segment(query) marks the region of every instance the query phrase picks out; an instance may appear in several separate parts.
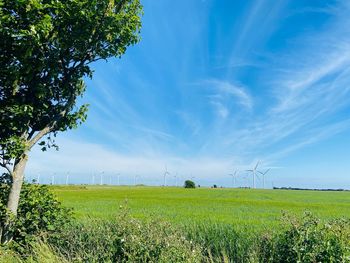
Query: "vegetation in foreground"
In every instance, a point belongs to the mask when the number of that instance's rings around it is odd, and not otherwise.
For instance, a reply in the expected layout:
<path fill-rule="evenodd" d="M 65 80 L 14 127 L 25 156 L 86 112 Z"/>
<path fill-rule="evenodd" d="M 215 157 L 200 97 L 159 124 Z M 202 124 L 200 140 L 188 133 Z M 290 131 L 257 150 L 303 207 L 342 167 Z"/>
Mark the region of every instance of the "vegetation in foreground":
<path fill-rule="evenodd" d="M 37 227 L 34 232 L 30 227 L 22 228 L 14 234 L 14 241 L 0 248 L 0 262 L 273 262 L 350 262 L 350 221 L 346 219 L 321 220 L 309 213 L 305 213 L 301 219 L 290 216 L 284 216 L 280 228 L 276 231 L 269 230 L 257 232 L 253 231 L 246 231 L 231 224 L 219 223 L 194 222 L 186 224 L 167 223 L 163 218 L 155 217 L 145 220 L 137 219 L 130 215 L 128 207 L 121 207 L 114 219 L 101 219 L 87 218 L 78 220 L 69 216 L 63 217 L 65 208 L 59 209 L 61 205 L 56 202 L 56 209 L 50 211 L 56 216 L 48 217 L 44 216 L 47 211 L 41 207 L 58 200 L 49 192 L 48 186 L 26 185 L 25 189 L 26 197 L 20 200 L 28 200 L 27 205 L 32 205 L 31 214 L 36 216 L 27 216 L 28 212 L 20 215 L 17 220 L 21 222 L 26 222 L 28 227 L 32 221 Z M 53 228 L 47 227 L 54 223 L 62 223 L 59 228 Z M 67 219 L 71 219 L 69 223 L 63 223 Z M 1 205 L 5 201 L 1 198 Z M 38 192 L 42 193 L 40 198 Z"/>

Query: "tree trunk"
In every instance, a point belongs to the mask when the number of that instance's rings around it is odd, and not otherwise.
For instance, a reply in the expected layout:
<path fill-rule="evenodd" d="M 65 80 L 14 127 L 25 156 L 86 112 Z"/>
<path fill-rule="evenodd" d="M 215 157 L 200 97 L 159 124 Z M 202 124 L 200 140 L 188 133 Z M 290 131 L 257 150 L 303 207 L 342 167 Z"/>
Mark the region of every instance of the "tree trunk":
<path fill-rule="evenodd" d="M 12 183 L 7 204 L 7 207 L 9 214 L 2 228 L 1 239 L 1 244 L 7 243 L 12 240 L 11 226 L 13 218 L 17 216 L 18 205 L 19 205 L 20 194 L 24 178 L 24 172 L 28 158 L 27 154 L 23 154 L 15 163 L 12 175 Z"/>

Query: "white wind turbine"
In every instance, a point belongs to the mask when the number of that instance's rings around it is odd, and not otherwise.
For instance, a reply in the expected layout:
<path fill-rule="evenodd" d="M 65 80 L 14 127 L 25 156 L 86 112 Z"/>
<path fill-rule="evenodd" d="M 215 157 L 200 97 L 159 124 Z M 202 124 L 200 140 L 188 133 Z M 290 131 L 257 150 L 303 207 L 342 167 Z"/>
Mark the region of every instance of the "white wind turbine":
<path fill-rule="evenodd" d="M 51 177 L 51 185 L 54 185 L 55 183 L 55 174 L 57 173 L 53 173 Z"/>
<path fill-rule="evenodd" d="M 238 170 L 235 170 L 233 174 L 230 174 L 228 175 L 232 177 L 232 188 L 234 188 L 236 184 L 235 180 L 236 182 L 236 176 L 238 172 Z"/>
<path fill-rule="evenodd" d="M 117 183 L 119 187 L 120 184 L 120 173 L 115 174 L 117 175 Z"/>
<path fill-rule="evenodd" d="M 103 177 L 105 172 L 103 170 L 100 174 L 100 185 L 103 185 Z"/>
<path fill-rule="evenodd" d="M 163 175 L 164 177 L 164 186 L 166 186 L 166 179 L 167 175 L 171 175 L 170 174 L 167 169 L 167 166 L 165 166 L 165 170 Z"/>
<path fill-rule="evenodd" d="M 265 189 L 265 176 L 271 169 L 270 168 L 268 169 L 264 172 L 258 171 L 262 176 L 263 178 L 263 189 Z"/>
<path fill-rule="evenodd" d="M 249 170 L 247 170 L 245 171 L 252 172 L 253 176 L 253 189 L 257 188 L 256 187 L 256 186 L 255 182 L 257 169 L 259 165 L 260 161 L 258 161 L 253 169 Z"/>
<path fill-rule="evenodd" d="M 137 184 L 137 179 L 141 177 L 140 176 L 136 174 L 135 176 L 134 174 L 134 186 L 138 185 Z"/>
<path fill-rule="evenodd" d="M 177 188 L 178 184 L 178 175 L 177 177 L 178 173 L 176 172 L 174 176 L 175 180 L 175 185 Z"/>
<path fill-rule="evenodd" d="M 69 181 L 69 177 L 70 173 L 69 170 L 66 174 L 66 180 L 65 184 L 68 185 Z"/>

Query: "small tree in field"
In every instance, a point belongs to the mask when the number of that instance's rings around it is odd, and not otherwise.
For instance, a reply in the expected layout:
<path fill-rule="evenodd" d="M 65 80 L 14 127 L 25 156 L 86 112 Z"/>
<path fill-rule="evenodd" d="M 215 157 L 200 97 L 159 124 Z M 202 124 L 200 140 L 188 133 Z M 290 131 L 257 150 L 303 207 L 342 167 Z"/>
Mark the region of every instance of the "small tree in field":
<path fill-rule="evenodd" d="M 194 182 L 190 180 L 186 180 L 184 184 L 184 188 L 195 188 L 196 187 Z"/>
<path fill-rule="evenodd" d="M 86 119 L 87 105 L 76 106 L 77 98 L 85 92 L 83 77 L 92 77 L 91 62 L 112 57 L 119 57 L 125 53 L 127 47 L 138 42 L 142 8 L 138 0 L 0 0 L 0 159 L 0 165 L 7 170 L 11 187 L 7 203 L 8 215 L 6 220 L 2 224 L 1 242 L 7 242 L 11 240 L 9 228 L 12 220 L 16 216 L 24 174 L 29 152 L 35 144 L 39 144 L 44 152 L 49 147 L 57 147 L 54 142 L 54 138 L 59 131 L 75 128 Z"/>

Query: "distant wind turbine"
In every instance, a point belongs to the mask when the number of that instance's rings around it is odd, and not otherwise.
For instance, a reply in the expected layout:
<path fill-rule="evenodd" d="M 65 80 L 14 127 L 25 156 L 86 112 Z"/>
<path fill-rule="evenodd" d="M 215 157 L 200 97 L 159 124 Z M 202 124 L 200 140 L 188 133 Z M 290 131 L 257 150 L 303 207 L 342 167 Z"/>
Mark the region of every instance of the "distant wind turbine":
<path fill-rule="evenodd" d="M 117 175 L 117 183 L 119 187 L 120 184 L 120 173 L 115 174 Z"/>
<path fill-rule="evenodd" d="M 175 185 L 177 188 L 178 184 L 178 178 L 177 177 L 178 173 L 176 172 L 174 176 L 175 180 Z"/>
<path fill-rule="evenodd" d="M 134 184 L 136 187 L 137 183 L 137 178 L 141 177 L 140 176 L 136 174 L 134 177 Z"/>
<path fill-rule="evenodd" d="M 96 173 L 95 171 L 92 176 L 92 185 L 95 185 L 95 181 Z"/>
<path fill-rule="evenodd" d="M 103 170 L 100 174 L 100 185 L 103 185 L 103 178 L 104 172 Z"/>
<path fill-rule="evenodd" d="M 255 182 L 257 169 L 259 165 L 260 161 L 258 161 L 253 169 L 249 170 L 245 170 L 252 173 L 253 177 L 253 189 L 257 188 L 256 187 L 256 186 Z"/>
<path fill-rule="evenodd" d="M 69 181 L 69 177 L 70 173 L 69 170 L 66 175 L 66 185 L 68 185 Z"/>
<path fill-rule="evenodd" d="M 270 168 L 268 169 L 264 172 L 258 171 L 262 176 L 263 178 L 263 189 L 265 189 L 265 176 L 271 169 Z"/>
<path fill-rule="evenodd" d="M 51 179 L 51 185 L 54 185 L 55 181 L 55 173 L 53 173 Z"/>
<path fill-rule="evenodd" d="M 232 187 L 233 189 L 236 185 L 235 180 L 236 182 L 236 176 L 238 172 L 238 170 L 235 170 L 233 174 L 230 174 L 228 175 L 232 177 Z"/>
<path fill-rule="evenodd" d="M 163 175 L 164 177 L 164 186 L 166 186 L 166 179 L 167 175 L 171 175 L 170 174 L 167 169 L 167 166 L 165 166 L 165 170 Z"/>

